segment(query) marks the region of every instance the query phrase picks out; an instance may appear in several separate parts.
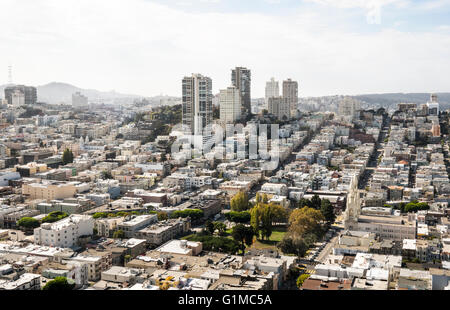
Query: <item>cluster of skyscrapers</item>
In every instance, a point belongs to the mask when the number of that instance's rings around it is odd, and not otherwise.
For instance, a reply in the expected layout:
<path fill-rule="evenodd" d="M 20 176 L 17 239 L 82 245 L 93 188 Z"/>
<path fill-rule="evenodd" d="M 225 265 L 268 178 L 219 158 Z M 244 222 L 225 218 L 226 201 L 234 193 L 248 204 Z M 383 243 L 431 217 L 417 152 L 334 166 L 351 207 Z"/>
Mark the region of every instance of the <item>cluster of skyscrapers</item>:
<path fill-rule="evenodd" d="M 198 74 L 192 74 L 192 76 L 185 76 L 182 82 L 182 110 L 183 114 L 182 123 L 184 132 L 189 135 L 198 136 L 203 136 L 204 141 L 211 137 L 211 130 L 213 119 L 213 105 L 212 82 L 211 78 Z M 235 67 L 231 73 L 231 85 L 225 89 L 220 90 L 219 94 L 220 116 L 220 124 L 225 125 L 248 120 L 251 115 L 251 70 L 244 67 Z M 266 107 L 269 113 L 273 115 L 280 120 L 289 120 L 297 115 L 298 97 L 298 83 L 290 79 L 283 81 L 282 96 L 280 96 L 278 82 L 272 78 L 266 85 Z"/>
<path fill-rule="evenodd" d="M 5 97 L 7 104 L 18 107 L 19 106 L 28 105 L 32 105 L 36 104 L 37 100 L 37 91 L 35 87 L 28 86 L 22 85 L 15 85 L 6 87 L 4 91 Z"/>
<path fill-rule="evenodd" d="M 273 78 L 268 82 L 266 84 L 266 92 L 265 103 L 267 107 L 268 112 L 276 117 L 280 120 L 288 120 L 297 116 L 298 96 L 298 82 L 294 81 L 290 79 L 283 81 L 282 90 L 282 96 L 280 96 L 279 82 Z"/>

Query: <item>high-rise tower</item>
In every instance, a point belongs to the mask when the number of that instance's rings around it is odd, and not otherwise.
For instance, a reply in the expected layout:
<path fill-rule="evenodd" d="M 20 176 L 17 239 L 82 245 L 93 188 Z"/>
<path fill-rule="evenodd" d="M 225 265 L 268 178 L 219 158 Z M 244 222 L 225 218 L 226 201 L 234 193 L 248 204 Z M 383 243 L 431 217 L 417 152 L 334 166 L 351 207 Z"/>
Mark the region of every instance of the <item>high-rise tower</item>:
<path fill-rule="evenodd" d="M 277 80 L 276 82 L 274 78 L 271 78 L 271 80 L 267 82 L 266 81 L 265 96 L 265 101 L 266 107 L 268 107 L 269 99 L 270 98 L 274 97 L 278 97 L 280 96 L 279 87 L 279 83 Z"/>
<path fill-rule="evenodd" d="M 297 115 L 298 103 L 298 82 L 296 81 L 292 81 L 291 79 L 287 79 L 289 80 L 283 81 L 283 98 L 285 98 L 289 103 L 290 109 L 290 113 L 291 117 L 295 117 Z"/>
<path fill-rule="evenodd" d="M 211 136 L 212 110 L 212 82 L 211 78 L 198 74 L 193 74 L 189 77 L 184 77 L 182 84 L 182 123 L 184 132 L 189 135 L 194 135 L 198 136 L 203 135 L 204 141 Z"/>
<path fill-rule="evenodd" d="M 241 95 L 242 107 L 243 115 L 247 115 L 251 113 L 251 70 L 243 67 L 237 67 L 232 70 L 232 75 L 231 77 L 232 81 L 232 85 L 236 87 L 240 91 Z"/>

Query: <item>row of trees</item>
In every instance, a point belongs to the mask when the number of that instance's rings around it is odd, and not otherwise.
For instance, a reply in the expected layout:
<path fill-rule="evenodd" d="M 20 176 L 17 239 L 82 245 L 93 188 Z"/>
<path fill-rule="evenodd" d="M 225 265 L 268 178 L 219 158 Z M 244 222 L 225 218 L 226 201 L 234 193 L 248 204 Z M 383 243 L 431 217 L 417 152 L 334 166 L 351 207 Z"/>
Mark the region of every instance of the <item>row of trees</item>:
<path fill-rule="evenodd" d="M 137 211 L 125 212 L 127 211 L 121 211 L 116 213 L 101 212 L 97 212 L 93 214 L 93 218 L 96 219 L 103 218 L 107 218 L 124 217 L 134 215 L 140 215 L 144 213 Z M 155 214 L 157 213 L 155 212 L 154 212 Z M 152 213 L 151 211 L 150 213 Z"/>
<path fill-rule="evenodd" d="M 334 209 L 331 203 L 328 199 L 320 199 L 319 195 L 314 195 L 310 200 L 302 198 L 299 202 L 298 205 L 299 208 L 308 207 L 312 209 L 318 210 L 322 211 L 321 212 L 328 224 L 330 224 L 334 222 L 336 218 L 334 211 Z"/>
<path fill-rule="evenodd" d="M 174 211 L 171 215 L 170 217 L 173 218 L 185 218 L 189 217 L 193 220 L 197 220 L 203 218 L 204 214 L 204 211 L 199 209 L 186 209 L 184 210 Z"/>
<path fill-rule="evenodd" d="M 240 212 L 236 211 L 232 211 L 225 214 L 226 219 L 232 222 L 239 223 L 246 223 L 250 222 L 251 216 L 250 211 L 242 211 Z"/>
<path fill-rule="evenodd" d="M 24 217 L 22 218 L 17 221 L 17 225 L 21 228 L 27 231 L 40 227 L 41 224 L 46 223 L 52 223 L 60 220 L 70 215 L 65 212 L 57 211 L 55 211 L 48 214 L 48 215 L 41 219 L 41 221 L 31 217 Z"/>
<path fill-rule="evenodd" d="M 257 202 L 257 203 L 250 211 L 251 218 L 250 223 L 253 229 L 256 236 L 264 240 L 268 240 L 272 234 L 273 230 L 273 223 L 285 223 L 287 218 L 288 214 L 287 210 L 283 207 L 279 205 L 272 203 Z"/>
<path fill-rule="evenodd" d="M 69 214 L 65 212 L 57 211 L 53 211 L 55 212 L 50 212 L 48 215 L 43 218 L 42 217 L 41 223 L 51 223 L 56 222 L 60 220 L 69 216 Z"/>
<path fill-rule="evenodd" d="M 219 236 L 214 236 L 205 231 L 200 233 L 190 236 L 185 239 L 192 241 L 202 242 L 204 251 L 212 251 L 222 253 L 237 254 L 240 248 L 241 248 L 240 244 L 236 240 L 225 237 Z"/>
<path fill-rule="evenodd" d="M 403 213 L 408 213 L 412 212 L 416 213 L 418 211 L 424 210 L 428 210 L 431 208 L 430 207 L 427 203 L 423 202 L 414 201 L 407 204 L 403 203 L 401 203 L 397 206 L 385 205 L 385 207 L 388 207 L 393 208 L 399 210 Z"/>

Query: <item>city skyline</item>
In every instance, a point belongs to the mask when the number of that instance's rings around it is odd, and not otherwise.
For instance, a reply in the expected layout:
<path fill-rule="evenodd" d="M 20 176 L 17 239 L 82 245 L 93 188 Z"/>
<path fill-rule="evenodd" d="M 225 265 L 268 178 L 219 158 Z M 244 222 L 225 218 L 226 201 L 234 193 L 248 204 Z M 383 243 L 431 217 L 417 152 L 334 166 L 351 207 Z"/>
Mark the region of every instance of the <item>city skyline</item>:
<path fill-rule="evenodd" d="M 198 72 L 211 77 L 214 82 L 213 94 L 229 86 L 229 77 L 232 67 L 243 66 L 252 70 L 252 98 L 264 98 L 265 83 L 273 76 L 278 80 L 290 78 L 299 82 L 299 96 L 353 95 L 371 93 L 404 92 L 443 92 L 449 91 L 442 73 L 450 68 L 450 41 L 448 19 L 450 8 L 450 1 L 409 1 L 405 0 L 367 1 L 348 0 L 344 1 L 307 0 L 301 1 L 249 1 L 244 4 L 233 1 L 155 1 L 133 0 L 127 3 L 120 1 L 79 1 L 72 3 L 72 10 L 66 10 L 67 2 L 41 1 L 5 1 L 0 17 L 2 28 L 1 37 L 6 48 L 0 52 L 0 85 L 8 82 L 8 66 L 12 64 L 14 82 L 27 85 L 40 85 L 53 81 L 66 82 L 83 88 L 114 89 L 119 92 L 147 96 L 154 96 L 162 93 L 172 96 L 180 96 L 179 81 L 187 74 Z M 182 33 L 198 29 L 204 35 L 187 39 Z M 38 7 L 42 14 L 35 16 L 18 12 L 34 12 Z"/>

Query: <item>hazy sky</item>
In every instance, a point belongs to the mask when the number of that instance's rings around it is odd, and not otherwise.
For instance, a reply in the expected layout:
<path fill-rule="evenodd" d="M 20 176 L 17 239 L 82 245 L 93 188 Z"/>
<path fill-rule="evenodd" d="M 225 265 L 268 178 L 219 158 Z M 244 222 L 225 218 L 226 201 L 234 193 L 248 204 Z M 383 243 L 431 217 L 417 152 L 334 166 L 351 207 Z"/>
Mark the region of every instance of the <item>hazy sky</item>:
<path fill-rule="evenodd" d="M 423 92 L 450 91 L 450 0 L 152 0 L 2 0 L 0 15 L 0 85 L 8 82 L 8 65 L 13 64 L 13 82 L 38 86 L 53 81 L 70 83 L 80 87 L 150 96 L 161 94 L 180 96 L 182 76 L 199 73 L 212 77 L 214 93 L 231 85 L 231 67 L 246 66 L 252 70 L 252 97 L 264 97 L 265 82 L 273 76 L 278 80 L 289 78 L 299 81 L 299 96 L 388 92 Z"/>

